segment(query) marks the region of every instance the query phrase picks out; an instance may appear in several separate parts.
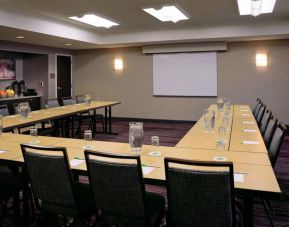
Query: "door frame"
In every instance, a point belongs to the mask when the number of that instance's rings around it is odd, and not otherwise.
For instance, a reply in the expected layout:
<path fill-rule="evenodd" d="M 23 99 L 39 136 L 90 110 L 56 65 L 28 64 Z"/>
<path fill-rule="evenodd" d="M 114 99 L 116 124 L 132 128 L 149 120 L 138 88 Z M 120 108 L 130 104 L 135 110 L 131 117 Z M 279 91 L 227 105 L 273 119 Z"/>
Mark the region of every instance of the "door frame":
<path fill-rule="evenodd" d="M 73 56 L 69 54 L 60 54 L 56 53 L 55 56 L 55 95 L 56 99 L 58 97 L 57 94 L 57 85 L 58 87 L 57 81 L 58 77 L 57 72 L 57 57 L 59 56 L 63 56 L 70 57 L 70 63 L 71 61 L 70 67 L 71 73 L 70 77 L 71 85 L 71 96 L 73 96 L 73 90 L 74 92 L 73 86 L 74 88 L 73 79 L 73 73 L 72 71 L 73 67 L 73 63 L 72 59 Z"/>

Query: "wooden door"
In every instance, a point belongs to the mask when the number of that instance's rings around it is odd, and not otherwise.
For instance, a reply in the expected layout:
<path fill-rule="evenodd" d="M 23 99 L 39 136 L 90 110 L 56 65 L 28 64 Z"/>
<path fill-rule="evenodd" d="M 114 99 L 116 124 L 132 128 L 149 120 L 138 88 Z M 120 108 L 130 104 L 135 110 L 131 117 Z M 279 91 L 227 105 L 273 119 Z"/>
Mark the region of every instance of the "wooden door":
<path fill-rule="evenodd" d="M 61 99 L 61 97 L 67 97 L 72 95 L 71 92 L 72 85 L 71 78 L 71 56 L 64 56 L 58 55 L 57 58 L 57 95 L 58 99 Z"/>

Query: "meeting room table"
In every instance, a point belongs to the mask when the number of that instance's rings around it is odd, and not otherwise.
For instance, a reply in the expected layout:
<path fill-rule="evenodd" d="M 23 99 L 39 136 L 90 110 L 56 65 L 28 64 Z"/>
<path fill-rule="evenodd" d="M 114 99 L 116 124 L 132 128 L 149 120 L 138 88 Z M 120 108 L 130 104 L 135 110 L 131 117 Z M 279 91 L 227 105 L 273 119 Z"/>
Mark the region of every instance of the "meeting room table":
<path fill-rule="evenodd" d="M 187 160 L 212 161 L 229 161 L 233 163 L 234 171 L 234 194 L 241 195 L 244 199 L 244 222 L 245 226 L 253 226 L 253 197 L 268 198 L 279 198 L 281 195 L 281 191 L 273 169 L 270 162 L 263 140 L 249 105 L 233 105 L 230 111 L 231 115 L 230 122 L 227 126 L 226 135 L 225 134 L 226 145 L 223 150 L 216 149 L 216 139 L 217 129 L 221 124 L 221 115 L 216 118 L 215 130 L 208 131 L 204 130 L 203 117 L 194 125 L 175 147 L 159 146 L 158 153 L 154 152 L 156 148 L 150 145 L 143 145 L 142 150 L 139 154 L 141 158 L 143 174 L 145 182 L 149 184 L 165 185 L 165 178 L 164 157 L 180 158 Z M 84 149 L 95 151 L 114 153 L 133 154 L 129 143 L 125 143 L 98 141 L 87 141 L 80 139 L 37 136 L 37 145 L 46 146 L 51 146 L 66 147 L 72 171 L 76 176 L 81 175 L 87 175 L 86 164 L 84 158 Z M 33 138 L 29 135 L 7 133 L 3 133 L 0 140 L 0 162 L 3 163 L 18 166 L 23 166 L 23 159 L 20 147 L 20 144 L 34 143 Z M 58 110 L 55 110 L 51 113 L 52 117 Z M 216 108 L 213 104 L 210 108 Z M 76 109 L 75 112 L 81 111 Z"/>

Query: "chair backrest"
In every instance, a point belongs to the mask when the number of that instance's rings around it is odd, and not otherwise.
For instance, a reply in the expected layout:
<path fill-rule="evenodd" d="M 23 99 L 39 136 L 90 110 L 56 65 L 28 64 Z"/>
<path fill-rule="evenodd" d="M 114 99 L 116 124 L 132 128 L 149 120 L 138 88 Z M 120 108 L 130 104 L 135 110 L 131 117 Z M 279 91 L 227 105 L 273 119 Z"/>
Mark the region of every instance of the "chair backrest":
<path fill-rule="evenodd" d="M 9 114 L 8 106 L 5 104 L 4 105 L 0 105 L 0 115 L 4 116 L 8 116 Z"/>
<path fill-rule="evenodd" d="M 279 123 L 273 135 L 268 151 L 269 156 L 272 166 L 274 167 L 277 161 L 280 151 L 283 140 L 287 129 L 285 125 L 283 123 Z"/>
<path fill-rule="evenodd" d="M 21 144 L 22 153 L 24 158 L 28 173 L 33 194 L 35 198 L 41 201 L 41 206 L 44 211 L 63 215 L 71 217 L 77 214 L 77 209 L 75 203 L 72 186 L 73 182 L 67 155 L 66 149 L 62 147 L 45 147 L 25 144 Z"/>
<path fill-rule="evenodd" d="M 261 101 L 257 106 L 255 112 L 254 110 L 253 114 L 255 118 L 256 119 L 262 106 L 262 105 Z"/>
<path fill-rule="evenodd" d="M 14 114 L 20 114 L 19 110 L 18 105 L 22 103 L 13 103 L 13 106 Z M 29 102 L 21 102 L 24 103 L 28 103 L 29 111 L 30 112 L 31 111 L 31 107 Z"/>
<path fill-rule="evenodd" d="M 53 108 L 61 106 L 59 104 L 59 103 L 58 99 L 48 99 L 47 102 L 47 106 L 48 104 L 49 108 Z"/>
<path fill-rule="evenodd" d="M 127 155 L 103 153 L 94 151 L 93 152 L 85 150 L 85 156 L 90 184 L 92 188 L 95 203 L 97 208 L 101 210 L 103 214 L 119 216 L 125 218 L 128 220 L 140 219 L 147 223 L 147 218 L 144 200 L 145 198 L 145 189 L 143 179 L 140 157 L 133 155 Z"/>
<path fill-rule="evenodd" d="M 63 106 L 70 105 L 71 105 L 75 103 L 72 97 L 62 97 L 62 100 Z"/>
<path fill-rule="evenodd" d="M 231 162 L 208 162 L 192 161 L 168 158 L 165 158 L 165 167 L 168 202 L 168 224 L 174 226 L 233 226 L 235 222 L 234 194 L 233 165 Z"/>
<path fill-rule="evenodd" d="M 260 129 L 262 136 L 264 136 L 268 123 L 272 115 L 272 112 L 271 111 L 267 109 L 262 118 L 260 125 Z"/>
<path fill-rule="evenodd" d="M 260 126 L 261 122 L 262 119 L 266 108 L 266 105 L 262 104 L 264 105 L 261 105 L 261 107 L 258 113 L 256 120 L 258 125 Z"/>
<path fill-rule="evenodd" d="M 269 148 L 270 143 L 273 136 L 273 134 L 277 124 L 277 118 L 276 118 L 272 116 L 269 121 L 267 126 L 263 137 L 266 147 Z"/>
<path fill-rule="evenodd" d="M 259 98 L 257 98 L 256 103 L 255 103 L 253 108 L 252 111 L 254 114 L 258 105 L 261 101 Z"/>
<path fill-rule="evenodd" d="M 84 103 L 85 101 L 85 95 L 79 95 L 75 96 L 77 103 Z"/>

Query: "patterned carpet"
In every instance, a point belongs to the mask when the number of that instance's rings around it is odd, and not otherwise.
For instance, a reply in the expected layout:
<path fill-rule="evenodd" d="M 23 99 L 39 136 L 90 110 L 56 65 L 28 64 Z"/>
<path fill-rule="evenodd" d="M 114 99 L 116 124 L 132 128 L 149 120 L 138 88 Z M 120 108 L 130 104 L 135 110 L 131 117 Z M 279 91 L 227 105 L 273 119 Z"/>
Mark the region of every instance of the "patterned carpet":
<path fill-rule="evenodd" d="M 176 144 L 186 133 L 193 125 L 193 123 L 178 123 L 148 122 L 144 122 L 144 144 L 150 144 L 151 136 L 159 136 L 160 140 L 160 145 L 167 146 L 175 146 Z M 282 189 L 289 194 L 289 136 L 287 135 L 284 140 L 281 150 L 279 158 L 275 168 L 276 175 Z M 129 121 L 123 120 L 113 120 L 113 131 L 117 133 L 117 135 L 107 135 L 99 133 L 94 136 L 94 139 L 97 140 L 117 142 L 128 142 L 128 137 Z M 273 208 L 278 208 L 283 212 L 272 215 L 275 226 L 289 226 L 289 202 L 272 201 Z M 262 205 L 257 197 L 254 206 L 254 226 L 262 227 L 265 226 L 270 226 Z M 157 192 L 161 194 L 166 195 L 166 191 L 164 187 L 157 186 L 151 185 L 146 185 L 147 190 L 150 191 Z M 3 226 L 7 227 L 9 226 L 13 226 L 12 221 L 12 214 L 9 214 Z M 86 177 L 82 177 L 81 180 L 83 182 L 87 182 Z M 239 212 L 238 219 L 242 221 L 242 217 Z M 97 129 L 100 130 L 101 129 L 101 125 L 98 125 Z"/>

